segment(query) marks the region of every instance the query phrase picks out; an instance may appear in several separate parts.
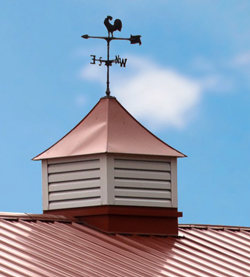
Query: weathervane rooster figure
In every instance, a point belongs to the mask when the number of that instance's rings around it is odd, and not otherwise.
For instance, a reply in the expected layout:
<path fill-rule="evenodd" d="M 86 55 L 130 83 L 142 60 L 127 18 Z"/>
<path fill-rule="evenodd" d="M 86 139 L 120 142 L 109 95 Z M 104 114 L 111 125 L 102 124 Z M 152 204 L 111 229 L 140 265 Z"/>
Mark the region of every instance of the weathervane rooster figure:
<path fill-rule="evenodd" d="M 122 23 L 120 19 L 117 19 L 115 20 L 113 25 L 109 22 L 113 19 L 112 16 L 107 16 L 104 21 L 104 25 L 105 25 L 108 31 L 109 37 L 111 32 L 112 38 L 113 36 L 113 32 L 119 30 L 117 31 L 121 31 L 122 27 Z"/>

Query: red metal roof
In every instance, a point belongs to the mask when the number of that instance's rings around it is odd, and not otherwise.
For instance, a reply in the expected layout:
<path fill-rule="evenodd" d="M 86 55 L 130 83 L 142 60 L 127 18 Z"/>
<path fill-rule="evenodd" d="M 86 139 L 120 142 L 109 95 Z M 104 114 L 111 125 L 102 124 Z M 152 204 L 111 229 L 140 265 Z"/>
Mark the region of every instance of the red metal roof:
<path fill-rule="evenodd" d="M 250 228 L 219 226 L 191 225 L 179 225 L 179 237 L 147 236 L 132 235 L 132 236 L 118 234 L 108 235 L 92 229 L 79 222 L 74 222 L 62 216 L 14 214 L 0 214 L 2 262 L 1 276 L 29 276 L 33 277 L 40 276 L 66 277 L 95 276 L 106 276 L 110 277 L 125 276 L 171 276 L 224 277 L 250 276 Z"/>
<path fill-rule="evenodd" d="M 59 141 L 42 153 L 34 158 L 34 160 L 38 160 L 52 158 L 66 157 L 93 154 L 98 153 L 117 153 L 130 154 L 153 155 L 168 156 L 181 157 L 185 157 L 185 155 L 163 142 L 144 127 L 135 119 L 127 111 L 114 97 L 103 97 L 84 119 Z"/>

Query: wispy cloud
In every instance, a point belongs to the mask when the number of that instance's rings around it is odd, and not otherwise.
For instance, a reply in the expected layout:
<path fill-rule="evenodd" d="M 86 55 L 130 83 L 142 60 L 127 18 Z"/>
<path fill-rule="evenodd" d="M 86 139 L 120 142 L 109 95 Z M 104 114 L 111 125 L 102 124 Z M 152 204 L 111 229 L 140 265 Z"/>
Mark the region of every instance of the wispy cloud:
<path fill-rule="evenodd" d="M 125 73 L 119 69 L 112 73 L 111 91 L 118 99 L 136 118 L 145 122 L 150 126 L 154 128 L 165 126 L 170 126 L 180 128 L 184 127 L 193 115 L 199 103 L 203 89 L 203 82 L 190 78 L 170 68 L 165 68 L 145 58 L 129 57 L 129 66 Z M 93 81 L 101 82 L 105 84 L 105 76 L 99 67 L 89 65 L 81 70 L 81 77 Z"/>
<path fill-rule="evenodd" d="M 209 60 L 202 56 L 198 56 L 194 58 L 192 62 L 192 67 L 197 70 L 204 72 L 214 71 L 215 67 L 215 65 L 213 61 Z"/>
<path fill-rule="evenodd" d="M 242 76 L 245 77 L 246 77 L 246 85 L 247 83 L 249 87 L 250 68 L 250 51 L 249 51 L 238 54 L 231 62 L 231 67 L 239 71 Z"/>
<path fill-rule="evenodd" d="M 235 58 L 233 62 L 235 66 L 236 65 L 241 66 L 246 66 L 244 65 L 250 66 L 250 51 L 248 52 L 246 52 L 239 55 Z"/>
<path fill-rule="evenodd" d="M 202 56 L 199 56 L 194 58 L 191 64 L 191 69 L 194 74 L 198 75 L 203 90 L 215 93 L 230 93 L 235 88 L 237 80 L 235 73 L 232 75 L 232 64 L 235 68 L 235 61 L 232 62 L 232 58 L 230 61 L 226 60 L 210 60 Z"/>
<path fill-rule="evenodd" d="M 235 85 L 235 81 L 233 79 L 226 76 L 222 74 L 216 73 L 218 74 L 211 74 L 201 78 L 200 82 L 204 91 L 207 91 L 212 92 L 218 94 L 226 93 L 230 92 L 234 89 Z"/>
<path fill-rule="evenodd" d="M 83 107 L 86 101 L 85 97 L 82 95 L 77 95 L 75 98 L 75 102 L 78 107 Z"/>

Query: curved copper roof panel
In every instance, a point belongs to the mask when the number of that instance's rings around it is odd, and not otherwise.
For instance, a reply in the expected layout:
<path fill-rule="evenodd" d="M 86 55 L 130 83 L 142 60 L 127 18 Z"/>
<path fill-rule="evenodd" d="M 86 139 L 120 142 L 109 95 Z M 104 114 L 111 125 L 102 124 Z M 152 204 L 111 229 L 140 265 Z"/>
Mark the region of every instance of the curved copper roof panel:
<path fill-rule="evenodd" d="M 185 157 L 185 155 L 163 142 L 144 127 L 113 97 L 103 97 L 84 119 L 59 141 L 42 153 L 34 158 L 33 160 L 38 160 L 54 158 L 76 156 L 101 153 L 115 153 L 128 154 L 151 155 L 169 156 L 180 157 Z"/>

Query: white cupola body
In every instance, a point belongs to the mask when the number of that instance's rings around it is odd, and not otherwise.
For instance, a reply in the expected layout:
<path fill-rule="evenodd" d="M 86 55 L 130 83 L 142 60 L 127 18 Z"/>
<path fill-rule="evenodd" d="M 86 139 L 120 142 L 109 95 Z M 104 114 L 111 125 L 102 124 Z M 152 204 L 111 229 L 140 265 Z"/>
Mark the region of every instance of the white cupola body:
<path fill-rule="evenodd" d="M 185 157 L 185 155 L 169 146 L 151 133 L 129 114 L 114 97 L 103 97 L 82 121 L 60 140 L 48 149 L 32 160 L 42 160 L 43 213 L 61 214 L 79 218 L 96 227 L 108 232 L 119 232 L 130 233 L 135 231 L 130 226 L 136 218 L 143 218 L 142 227 L 135 232 L 144 233 L 174 233 L 178 231 L 175 227 L 165 232 L 160 226 L 163 219 L 169 217 L 171 222 L 177 222 L 181 213 L 177 212 L 177 157 Z M 148 217 L 151 213 L 151 220 L 162 217 L 158 224 L 160 230 L 151 231 L 143 226 L 151 223 Z"/>

